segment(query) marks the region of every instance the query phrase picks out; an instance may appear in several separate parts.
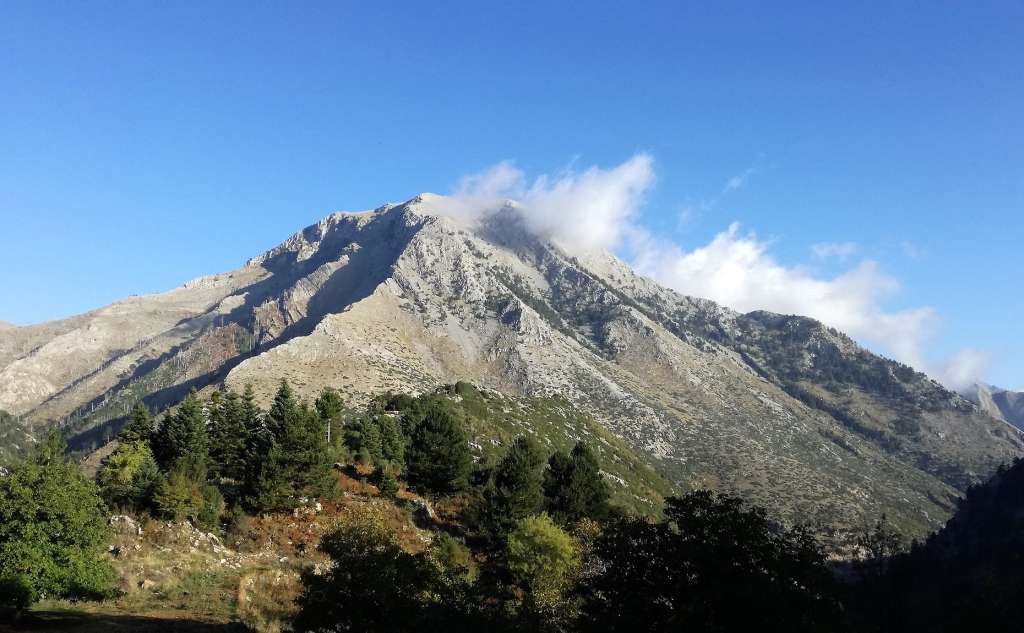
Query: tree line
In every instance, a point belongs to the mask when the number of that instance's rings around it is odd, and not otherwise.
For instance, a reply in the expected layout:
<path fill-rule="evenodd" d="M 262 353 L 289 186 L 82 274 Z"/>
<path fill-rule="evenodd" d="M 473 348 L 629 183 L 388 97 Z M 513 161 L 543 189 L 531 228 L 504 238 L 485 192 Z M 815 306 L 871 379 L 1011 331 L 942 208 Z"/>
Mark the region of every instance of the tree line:
<path fill-rule="evenodd" d="M 675 631 L 1014 631 L 1022 619 L 1024 600 L 1024 461 L 999 471 L 989 483 L 971 489 L 946 528 L 906 551 L 899 536 L 881 522 L 861 537 L 862 560 L 838 564 L 830 562 L 810 527 L 778 525 L 765 510 L 730 495 L 698 490 L 667 499 L 660 517 L 633 516 L 612 505 L 596 448 L 580 441 L 569 451 L 548 451 L 528 434 L 509 440 L 496 462 L 474 461 L 462 420 L 445 398 L 385 394 L 359 412 L 348 409 L 338 392 L 326 389 L 311 403 L 302 402 L 283 380 L 268 410 L 258 407 L 252 389 L 189 395 L 157 425 L 145 407 L 137 407 L 93 481 L 68 459 L 57 434 L 0 475 L 0 605 L 23 607 L 43 597 L 93 599 L 113 596 L 114 571 L 102 555 L 110 536 L 106 523 L 111 508 L 193 522 L 215 530 L 234 514 L 285 511 L 309 498 L 332 496 L 337 480 L 334 463 L 358 464 L 384 496 L 405 504 L 404 486 L 449 508 L 447 515 L 431 523 L 431 546 L 417 554 L 404 550 L 389 527 L 371 522 L 346 522 L 322 539 L 320 547 L 332 564 L 304 572 L 295 631 L 433 631 L 437 629 L 558 632 Z"/>

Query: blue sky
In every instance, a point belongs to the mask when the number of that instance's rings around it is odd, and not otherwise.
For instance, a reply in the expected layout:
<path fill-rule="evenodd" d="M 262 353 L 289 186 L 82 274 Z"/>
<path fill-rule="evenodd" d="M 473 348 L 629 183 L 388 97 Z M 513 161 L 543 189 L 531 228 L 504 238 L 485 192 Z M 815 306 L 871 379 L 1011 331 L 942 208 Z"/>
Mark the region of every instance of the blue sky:
<path fill-rule="evenodd" d="M 332 210 L 368 208 L 426 191 L 451 192 L 462 177 L 510 159 L 526 179 L 599 165 L 609 170 L 639 154 L 650 158 L 653 180 L 629 221 L 685 255 L 721 239 L 764 249 L 751 266 L 774 265 L 787 274 L 828 284 L 869 262 L 874 281 L 899 282 L 869 309 L 887 316 L 929 307 L 932 316 L 921 340 L 921 362 L 939 368 L 963 349 L 979 349 L 985 378 L 1007 387 L 1024 387 L 1020 246 L 1024 241 L 1024 6 L 1018 2 L 938 3 L 549 3 L 112 3 L 4 2 L 0 6 L 0 292 L 0 320 L 28 323 L 77 313 L 130 294 L 169 289 L 192 277 L 232 268 Z"/>

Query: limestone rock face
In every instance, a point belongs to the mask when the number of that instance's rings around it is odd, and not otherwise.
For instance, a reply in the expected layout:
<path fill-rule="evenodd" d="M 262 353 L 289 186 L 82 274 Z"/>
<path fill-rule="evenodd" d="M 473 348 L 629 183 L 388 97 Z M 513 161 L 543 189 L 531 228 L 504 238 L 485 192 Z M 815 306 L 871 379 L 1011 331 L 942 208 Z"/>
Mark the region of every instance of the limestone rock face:
<path fill-rule="evenodd" d="M 703 299 L 683 296 L 642 277 L 607 252 L 571 255 L 527 232 L 512 207 L 468 227 L 440 215 L 438 197 L 423 196 L 363 213 L 335 213 L 232 272 L 203 278 L 168 293 L 132 298 L 71 319 L 33 326 L 0 329 L 0 407 L 40 426 L 56 423 L 67 426 L 82 446 L 102 440 L 102 427 L 123 417 L 140 397 L 155 409 L 175 403 L 192 386 L 253 384 L 259 397 L 267 399 L 284 377 L 306 398 L 331 385 L 356 402 L 384 390 L 421 392 L 461 379 L 512 394 L 565 396 L 640 451 L 678 486 L 709 486 L 743 494 L 790 520 L 816 520 L 858 526 L 885 512 L 914 533 L 942 524 L 960 491 L 1024 449 L 1018 432 L 914 370 L 872 354 L 841 334 L 811 319 L 760 312 L 740 314 Z"/>
<path fill-rule="evenodd" d="M 977 383 L 964 393 L 965 397 L 976 403 L 983 411 L 998 419 L 1003 420 L 1019 429 L 1024 430 L 1024 392 L 1008 390 L 985 384 Z"/>

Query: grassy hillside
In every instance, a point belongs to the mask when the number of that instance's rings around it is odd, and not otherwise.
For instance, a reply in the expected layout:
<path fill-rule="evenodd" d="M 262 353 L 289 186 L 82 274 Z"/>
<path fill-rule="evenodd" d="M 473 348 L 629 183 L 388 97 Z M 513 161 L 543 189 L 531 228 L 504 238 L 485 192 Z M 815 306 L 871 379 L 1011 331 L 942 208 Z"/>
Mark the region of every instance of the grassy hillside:
<path fill-rule="evenodd" d="M 471 437 L 471 448 L 479 463 L 485 465 L 494 463 L 513 439 L 521 435 L 531 435 L 549 452 L 559 450 L 570 451 L 577 441 L 584 440 L 598 452 L 602 467 L 611 485 L 613 503 L 629 511 L 640 514 L 655 514 L 659 512 L 664 498 L 673 493 L 673 486 L 650 466 L 646 460 L 624 442 L 562 397 L 517 397 L 505 395 L 495 390 L 481 389 L 464 381 L 418 397 L 388 394 L 378 397 L 371 402 L 370 408 L 401 413 L 441 402 L 461 420 Z"/>

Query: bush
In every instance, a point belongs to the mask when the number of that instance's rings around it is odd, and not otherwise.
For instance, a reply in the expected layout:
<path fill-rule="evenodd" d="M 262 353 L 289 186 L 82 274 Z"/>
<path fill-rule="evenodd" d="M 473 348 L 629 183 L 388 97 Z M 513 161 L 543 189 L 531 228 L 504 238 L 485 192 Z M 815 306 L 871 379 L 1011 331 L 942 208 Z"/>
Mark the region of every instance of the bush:
<path fill-rule="evenodd" d="M 528 517 L 520 521 L 508 538 L 507 553 L 508 569 L 518 584 L 523 588 L 536 606 L 550 608 L 559 604 L 578 563 L 577 549 L 572 537 L 555 524 L 548 515 L 542 514 Z"/>
<path fill-rule="evenodd" d="M 160 481 L 159 471 L 148 444 L 141 440 L 123 443 L 103 461 L 101 468 L 97 475 L 97 481 L 101 495 L 108 505 L 114 508 L 135 511 L 140 511 L 149 507 Z"/>
<path fill-rule="evenodd" d="M 43 596 L 72 599 L 93 599 L 112 595 L 115 577 L 113 568 L 101 557 L 111 534 L 107 525 L 107 512 L 94 483 L 83 476 L 78 466 L 66 459 L 60 436 L 54 433 L 29 459 L 12 467 L 9 474 L 0 478 L 0 598 L 5 606 L 23 607 Z"/>
<path fill-rule="evenodd" d="M 385 469 L 378 470 L 379 475 L 377 479 L 377 486 L 381 495 L 386 498 L 392 499 L 396 498 L 399 488 L 398 482 L 394 475 Z"/>
<path fill-rule="evenodd" d="M 196 520 L 204 507 L 204 501 L 203 486 L 182 472 L 174 472 L 158 485 L 154 498 L 154 505 L 159 516 L 175 521 Z"/>
<path fill-rule="evenodd" d="M 202 504 L 196 518 L 197 525 L 204 529 L 211 530 L 218 528 L 220 523 L 220 519 L 225 509 L 225 502 L 221 493 L 217 487 L 210 485 L 203 487 L 202 496 Z"/>
<path fill-rule="evenodd" d="M 471 581 L 475 580 L 478 575 L 478 567 L 469 548 L 460 540 L 446 533 L 442 533 L 435 537 L 430 550 L 430 555 L 446 575 Z"/>
<path fill-rule="evenodd" d="M 0 606 L 12 607 L 19 610 L 26 608 L 38 600 L 38 596 L 30 580 L 27 576 L 21 574 L 0 577 Z"/>

